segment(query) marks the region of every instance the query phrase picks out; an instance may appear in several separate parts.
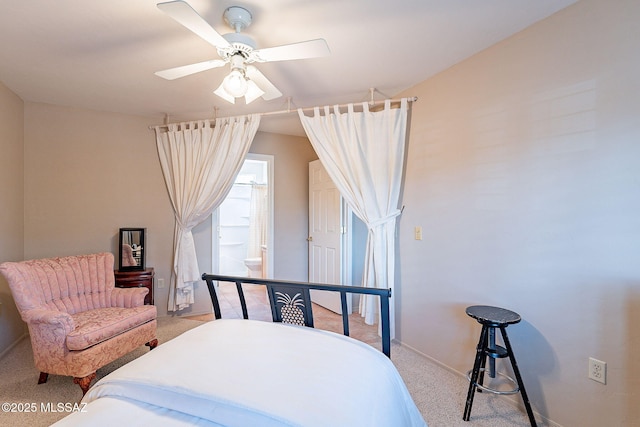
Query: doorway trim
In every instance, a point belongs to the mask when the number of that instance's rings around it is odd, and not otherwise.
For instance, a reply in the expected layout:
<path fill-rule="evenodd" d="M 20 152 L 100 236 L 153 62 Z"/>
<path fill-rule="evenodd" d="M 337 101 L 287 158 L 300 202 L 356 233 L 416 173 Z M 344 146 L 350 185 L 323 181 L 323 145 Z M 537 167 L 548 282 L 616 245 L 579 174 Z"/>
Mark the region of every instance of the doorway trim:
<path fill-rule="evenodd" d="M 274 174 L 274 155 L 248 153 L 244 160 L 255 160 L 267 162 L 268 190 L 269 209 L 267 247 L 267 278 L 273 278 L 275 253 L 274 250 L 274 189 L 275 185 Z M 220 267 L 219 236 L 220 231 L 219 218 L 219 209 L 215 209 L 211 216 L 212 252 L 212 270 L 218 275 Z"/>

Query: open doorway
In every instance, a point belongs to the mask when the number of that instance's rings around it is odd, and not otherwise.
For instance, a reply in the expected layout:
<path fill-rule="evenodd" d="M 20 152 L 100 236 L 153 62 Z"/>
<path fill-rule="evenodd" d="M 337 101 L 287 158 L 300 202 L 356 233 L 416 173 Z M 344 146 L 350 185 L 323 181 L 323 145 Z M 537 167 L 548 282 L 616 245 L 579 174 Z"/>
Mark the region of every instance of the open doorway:
<path fill-rule="evenodd" d="M 229 194 L 212 216 L 212 267 L 217 274 L 233 276 L 243 276 L 265 278 L 273 278 L 273 272 L 273 156 L 248 153 L 246 158 Z"/>

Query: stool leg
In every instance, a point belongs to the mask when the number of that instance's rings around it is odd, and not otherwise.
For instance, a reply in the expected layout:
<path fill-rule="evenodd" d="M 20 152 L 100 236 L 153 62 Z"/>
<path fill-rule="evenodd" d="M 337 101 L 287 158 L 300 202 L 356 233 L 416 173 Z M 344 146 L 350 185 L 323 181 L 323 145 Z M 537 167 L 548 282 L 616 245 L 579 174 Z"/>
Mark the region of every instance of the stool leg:
<path fill-rule="evenodd" d="M 491 338 L 492 333 L 495 333 L 493 327 L 487 326 L 487 332 L 483 346 L 484 354 L 481 360 L 481 364 L 480 364 L 478 381 L 475 383 L 479 385 L 484 385 L 484 378 L 486 371 L 486 367 L 487 359 L 489 359 L 491 364 L 492 359 L 487 356 L 487 348 L 490 348 Z M 483 389 L 477 388 L 477 393 L 483 393 Z"/>
<path fill-rule="evenodd" d="M 529 401 L 519 369 L 505 329 L 505 327 L 501 327 L 501 332 L 506 349 L 516 378 L 529 420 L 532 427 L 537 427 L 534 415 Z"/>
<path fill-rule="evenodd" d="M 484 359 L 486 360 L 485 347 L 488 331 L 488 327 L 483 324 L 479 341 L 477 347 L 477 351 L 475 359 L 467 396 L 463 419 L 465 421 L 469 421 L 472 406 L 478 379 L 480 372 L 480 368 Z"/>

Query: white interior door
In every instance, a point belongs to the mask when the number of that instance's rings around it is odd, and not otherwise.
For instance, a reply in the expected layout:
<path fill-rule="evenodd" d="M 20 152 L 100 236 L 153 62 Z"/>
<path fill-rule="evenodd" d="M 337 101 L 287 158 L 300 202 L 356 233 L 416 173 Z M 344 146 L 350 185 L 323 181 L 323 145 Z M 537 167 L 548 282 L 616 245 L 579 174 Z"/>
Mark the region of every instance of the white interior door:
<path fill-rule="evenodd" d="M 343 248 L 342 199 L 339 192 L 319 160 L 309 163 L 309 281 L 314 283 L 333 284 L 345 284 L 342 265 L 343 257 Z M 342 313 L 340 295 L 334 292 L 318 291 L 311 291 L 311 297 L 313 302 L 318 304 L 337 313 Z M 351 295 L 347 296 L 348 313 L 351 313 Z"/>

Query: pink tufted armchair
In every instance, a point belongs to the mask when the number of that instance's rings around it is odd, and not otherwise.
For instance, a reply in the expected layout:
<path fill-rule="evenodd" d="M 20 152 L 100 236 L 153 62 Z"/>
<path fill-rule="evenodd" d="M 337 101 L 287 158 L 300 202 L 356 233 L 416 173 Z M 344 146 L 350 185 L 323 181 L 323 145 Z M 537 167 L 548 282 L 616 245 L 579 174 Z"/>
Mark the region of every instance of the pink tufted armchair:
<path fill-rule="evenodd" d="M 152 349 L 157 345 L 156 332 L 156 306 L 143 304 L 148 288 L 115 288 L 114 283 L 114 256 L 110 253 L 96 254 L 0 263 L 0 272 L 6 277 L 16 304 L 23 320 L 27 323 L 33 350 L 35 366 L 40 372 L 39 384 L 46 382 L 49 374 L 73 376 L 75 383 L 79 384 L 84 395 L 89 388 L 97 369 L 145 344 Z"/>

